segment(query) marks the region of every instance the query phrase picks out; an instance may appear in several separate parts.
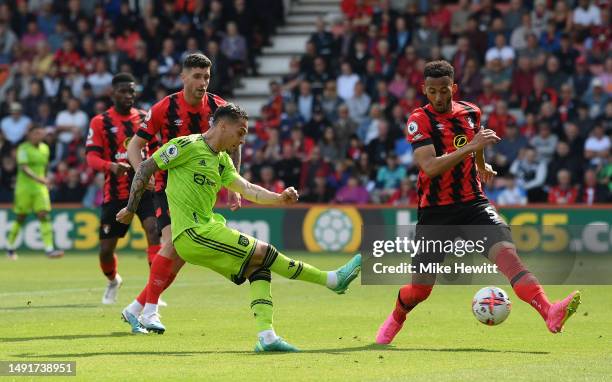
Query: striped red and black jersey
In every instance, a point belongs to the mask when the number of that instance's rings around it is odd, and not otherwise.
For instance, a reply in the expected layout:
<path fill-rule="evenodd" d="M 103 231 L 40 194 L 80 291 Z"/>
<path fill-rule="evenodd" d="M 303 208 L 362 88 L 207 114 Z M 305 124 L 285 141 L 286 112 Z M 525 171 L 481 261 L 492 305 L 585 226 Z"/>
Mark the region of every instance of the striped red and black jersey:
<path fill-rule="evenodd" d="M 128 199 L 134 171 L 130 171 L 119 178 L 108 169 L 112 162 L 121 162 L 128 163 L 127 148 L 129 141 L 145 118 L 145 111 L 132 108 L 128 115 L 121 115 L 112 107 L 101 114 L 96 115 L 91 121 L 86 144 L 88 160 L 93 153 L 100 164 L 97 169 L 105 171 L 104 202 Z M 158 142 L 155 138 L 149 143 L 147 151 L 152 152 L 158 148 Z"/>
<path fill-rule="evenodd" d="M 414 150 L 427 145 L 433 145 L 437 157 L 451 153 L 471 141 L 480 129 L 481 110 L 473 104 L 461 101 L 453 101 L 451 111 L 445 114 L 437 113 L 430 104 L 414 110 L 408 121 L 406 130 L 407 138 Z M 447 205 L 479 199 L 486 199 L 483 192 L 476 165 L 476 159 L 473 153 L 451 169 L 433 178 L 429 177 L 420 169 L 417 183 L 418 203 L 419 208 Z"/>
<path fill-rule="evenodd" d="M 160 139 L 160 146 L 177 137 L 206 132 L 209 128 L 209 122 L 217 108 L 227 103 L 224 99 L 211 93 L 206 93 L 199 105 L 193 106 L 186 102 L 184 96 L 184 92 L 180 91 L 166 97 L 151 107 L 137 133 L 138 136 L 149 141 L 158 135 Z M 158 192 L 164 190 L 166 186 L 167 175 L 165 171 L 159 171 L 156 175 L 155 184 L 155 188 Z"/>

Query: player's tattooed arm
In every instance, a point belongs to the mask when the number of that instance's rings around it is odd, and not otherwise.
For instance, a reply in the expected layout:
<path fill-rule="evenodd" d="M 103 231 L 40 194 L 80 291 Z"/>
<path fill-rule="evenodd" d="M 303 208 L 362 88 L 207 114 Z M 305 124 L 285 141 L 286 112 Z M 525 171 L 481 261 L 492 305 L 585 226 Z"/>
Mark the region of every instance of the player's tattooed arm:
<path fill-rule="evenodd" d="M 137 209 L 143 194 L 144 193 L 149 182 L 150 177 L 157 171 L 159 171 L 159 168 L 153 158 L 149 158 L 140 164 L 136 173 L 134 176 L 131 186 L 129 200 L 126 208 L 130 212 L 135 213 Z"/>
<path fill-rule="evenodd" d="M 269 205 L 276 204 L 291 204 L 297 202 L 298 198 L 298 192 L 292 187 L 287 188 L 281 194 L 272 192 L 255 184 L 251 183 L 239 176 L 227 187 L 232 191 L 238 192 L 248 200 L 260 204 L 265 204 Z"/>
<path fill-rule="evenodd" d="M 237 192 L 230 191 L 228 194 L 228 205 L 231 211 L 235 211 L 241 208 L 241 195 Z M 235 168 L 239 171 L 241 164 L 241 144 L 234 151 L 230 153 L 230 157 L 233 163 Z"/>

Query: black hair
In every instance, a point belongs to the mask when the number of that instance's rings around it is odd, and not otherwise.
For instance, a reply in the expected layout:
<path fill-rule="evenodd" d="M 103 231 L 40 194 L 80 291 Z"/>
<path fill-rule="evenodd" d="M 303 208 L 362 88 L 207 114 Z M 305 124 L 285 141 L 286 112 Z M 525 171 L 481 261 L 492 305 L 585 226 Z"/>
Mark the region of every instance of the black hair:
<path fill-rule="evenodd" d="M 132 74 L 124 72 L 115 75 L 112 80 L 112 85 L 113 87 L 119 84 L 124 83 L 136 82 L 136 80 Z"/>
<path fill-rule="evenodd" d="M 208 57 L 201 53 L 193 53 L 186 56 L 182 63 L 182 69 L 200 68 L 204 69 L 212 67 L 212 62 Z"/>
<path fill-rule="evenodd" d="M 439 78 L 446 76 L 450 77 L 452 81 L 454 78 L 454 69 L 450 63 L 444 60 L 440 60 L 434 61 L 429 62 L 425 65 L 424 72 L 424 77 Z"/>
<path fill-rule="evenodd" d="M 27 133 L 29 134 L 37 129 L 45 128 L 44 127 L 42 124 L 38 123 L 32 123 L 29 128 Z"/>
<path fill-rule="evenodd" d="M 213 116 L 213 124 L 215 124 L 221 119 L 230 119 L 234 121 L 243 120 L 248 120 L 248 116 L 245 110 L 239 106 L 235 104 L 231 103 L 226 103 L 228 104 L 218 107 Z"/>

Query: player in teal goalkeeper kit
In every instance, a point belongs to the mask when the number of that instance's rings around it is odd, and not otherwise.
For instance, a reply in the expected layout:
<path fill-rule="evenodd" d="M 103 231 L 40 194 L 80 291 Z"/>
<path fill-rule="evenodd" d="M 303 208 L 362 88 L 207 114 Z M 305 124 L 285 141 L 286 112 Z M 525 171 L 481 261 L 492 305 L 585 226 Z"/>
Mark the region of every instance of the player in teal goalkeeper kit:
<path fill-rule="evenodd" d="M 344 293 L 352 280 L 356 279 L 361 267 L 361 256 L 357 255 L 337 271 L 322 271 L 301 261 L 291 259 L 278 252 L 274 246 L 228 227 L 222 215 L 213 212 L 218 192 L 222 186 L 239 193 L 255 203 L 283 205 L 297 202 L 299 193 L 291 186 L 279 194 L 250 183 L 239 175 L 226 151 L 231 151 L 243 144 L 248 130 L 246 113 L 236 105 L 230 104 L 218 108 L 213 117 L 213 128 L 204 134 L 197 134 L 176 138 L 168 142 L 150 158 L 141 164 L 134 178 L 127 207 L 118 213 L 117 220 L 125 224 L 130 222 L 151 175 L 158 170 L 168 170 L 168 185 L 166 189 L 172 220 L 172 239 L 179 256 L 190 263 L 210 268 L 239 285 L 249 279 L 251 292 L 251 307 L 257 324 L 258 338 L 255 351 L 298 351 L 275 334 L 272 324 L 271 271 L 287 278 L 305 281 L 325 286 L 339 294 Z"/>
<path fill-rule="evenodd" d="M 17 157 L 18 171 L 15 189 L 14 204 L 13 210 L 16 215 L 16 219 L 11 227 L 8 237 L 8 258 L 17 259 L 15 244 L 16 239 L 28 215 L 34 211 L 40 222 L 40 232 L 47 256 L 51 258 L 59 258 L 63 256 L 63 251 L 54 249 L 52 226 L 50 214 L 51 208 L 46 172 L 49 159 L 49 146 L 43 142 L 45 131 L 42 126 L 34 124 L 27 133 L 27 140 L 17 147 Z"/>

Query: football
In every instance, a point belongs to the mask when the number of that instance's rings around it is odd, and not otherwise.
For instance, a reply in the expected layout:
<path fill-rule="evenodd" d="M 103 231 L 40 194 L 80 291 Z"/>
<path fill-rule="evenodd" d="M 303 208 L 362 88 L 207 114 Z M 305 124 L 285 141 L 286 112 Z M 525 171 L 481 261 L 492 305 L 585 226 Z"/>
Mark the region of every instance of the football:
<path fill-rule="evenodd" d="M 480 289 L 474 296 L 472 303 L 472 311 L 475 317 L 481 322 L 491 326 L 500 324 L 506 320 L 510 313 L 511 309 L 511 303 L 506 292 L 498 287 L 491 286 Z"/>

